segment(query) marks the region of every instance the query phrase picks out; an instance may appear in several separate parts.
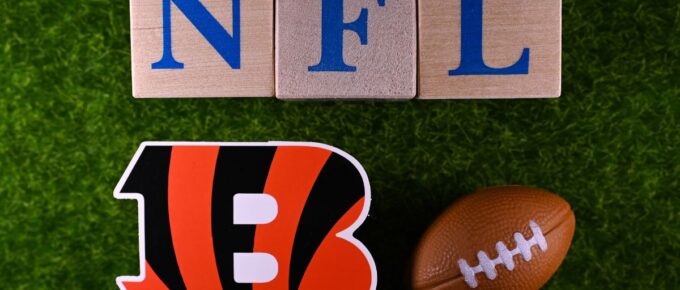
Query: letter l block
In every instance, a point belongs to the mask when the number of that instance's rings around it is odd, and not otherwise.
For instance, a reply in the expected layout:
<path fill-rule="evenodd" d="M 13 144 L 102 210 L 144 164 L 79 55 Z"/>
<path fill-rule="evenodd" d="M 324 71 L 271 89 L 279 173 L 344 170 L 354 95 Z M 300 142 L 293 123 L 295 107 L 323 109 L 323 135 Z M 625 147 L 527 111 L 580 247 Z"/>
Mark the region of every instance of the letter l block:
<path fill-rule="evenodd" d="M 420 0 L 419 8 L 419 99 L 454 99 L 527 98 L 559 97 L 561 88 L 561 0 Z"/>

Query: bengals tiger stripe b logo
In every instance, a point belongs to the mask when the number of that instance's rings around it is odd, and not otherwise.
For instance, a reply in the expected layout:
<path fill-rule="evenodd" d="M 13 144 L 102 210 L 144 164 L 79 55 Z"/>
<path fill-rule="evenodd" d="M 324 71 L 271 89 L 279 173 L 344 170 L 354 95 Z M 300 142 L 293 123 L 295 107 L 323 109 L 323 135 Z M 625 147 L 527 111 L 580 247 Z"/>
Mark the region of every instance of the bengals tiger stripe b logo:
<path fill-rule="evenodd" d="M 120 289 L 186 289 L 319 290 L 375 289 L 377 282 L 375 263 L 366 247 L 352 236 L 367 216 L 370 203 L 370 189 L 367 177 L 361 165 L 349 155 L 333 147 L 314 143 L 275 142 L 269 143 L 176 143 L 146 142 L 141 145 L 114 191 L 114 196 L 119 199 L 135 199 L 139 202 L 140 276 L 119 276 L 116 281 Z"/>

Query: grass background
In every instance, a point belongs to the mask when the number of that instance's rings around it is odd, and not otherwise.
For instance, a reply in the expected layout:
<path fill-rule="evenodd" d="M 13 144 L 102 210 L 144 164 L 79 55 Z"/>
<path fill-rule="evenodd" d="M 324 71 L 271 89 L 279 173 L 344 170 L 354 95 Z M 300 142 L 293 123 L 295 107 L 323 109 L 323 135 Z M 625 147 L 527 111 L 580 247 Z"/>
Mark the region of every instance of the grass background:
<path fill-rule="evenodd" d="M 357 234 L 371 249 L 379 267 L 379 289 L 402 289 L 407 261 L 420 235 L 441 210 L 462 195 L 480 187 L 511 183 L 532 185 L 558 192 L 573 205 L 579 224 L 569 256 L 545 289 L 678 289 L 680 282 L 680 79 L 680 2 L 674 0 L 564 1 L 563 97 L 555 100 L 440 101 L 324 103 L 314 102 L 283 102 L 272 99 L 141 100 L 131 99 L 128 1 L 93 0 L 53 1 L 29 0 L 0 0 L 0 289 L 113 289 L 115 276 L 138 273 L 136 203 L 113 200 L 112 190 L 142 140 L 256 141 L 297 140 L 324 142 L 344 149 L 363 163 L 371 180 L 374 196 L 372 215 Z"/>

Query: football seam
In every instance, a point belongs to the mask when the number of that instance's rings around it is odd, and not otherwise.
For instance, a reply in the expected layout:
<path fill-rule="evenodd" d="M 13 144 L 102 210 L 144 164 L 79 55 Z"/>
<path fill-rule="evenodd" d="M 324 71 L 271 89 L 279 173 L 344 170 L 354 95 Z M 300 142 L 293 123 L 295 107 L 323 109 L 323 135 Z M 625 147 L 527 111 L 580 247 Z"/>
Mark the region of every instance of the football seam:
<path fill-rule="evenodd" d="M 423 285 L 418 289 L 432 289 L 438 287 L 447 283 L 455 282 L 457 280 L 463 280 L 464 277 L 459 270 L 456 275 L 452 277 L 434 282 L 431 282 Z M 545 236 L 547 236 L 555 230 L 559 228 L 565 223 L 569 220 L 569 215 L 574 215 L 573 211 L 571 207 L 567 207 L 557 220 L 561 221 L 542 234 Z"/>
<path fill-rule="evenodd" d="M 508 249 L 506 244 L 502 241 L 497 241 L 496 248 L 497 258 L 491 259 L 485 251 L 481 250 L 477 252 L 478 264 L 471 267 L 465 259 L 459 259 L 458 262 L 459 269 L 467 285 L 472 288 L 478 288 L 478 283 L 477 274 L 484 273 L 487 280 L 496 280 L 498 273 L 495 266 L 502 265 L 509 271 L 515 270 L 514 256 L 521 255 L 525 262 L 529 262 L 533 259 L 532 248 L 537 245 L 542 252 L 546 252 L 548 248 L 547 242 L 544 234 L 539 225 L 534 220 L 530 220 L 529 225 L 532 233 L 532 237 L 528 239 L 518 231 L 513 234 L 515 242 L 515 246 L 512 250 Z"/>

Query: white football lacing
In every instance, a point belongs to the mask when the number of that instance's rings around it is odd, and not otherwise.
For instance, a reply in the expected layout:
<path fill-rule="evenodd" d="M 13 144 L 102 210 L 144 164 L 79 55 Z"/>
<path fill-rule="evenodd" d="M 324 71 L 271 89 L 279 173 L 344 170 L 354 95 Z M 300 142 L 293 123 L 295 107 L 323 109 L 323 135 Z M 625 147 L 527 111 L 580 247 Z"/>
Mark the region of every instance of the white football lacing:
<path fill-rule="evenodd" d="M 478 251 L 477 256 L 480 263 L 474 267 L 470 267 L 468 263 L 465 259 L 459 259 L 458 264 L 465 281 L 471 288 L 475 288 L 479 285 L 475 275 L 483 271 L 488 279 L 493 280 L 497 277 L 495 266 L 503 264 L 510 272 L 516 267 L 512 257 L 520 253 L 524 260 L 528 262 L 532 259 L 531 247 L 537 244 L 541 251 L 545 252 L 548 247 L 546 240 L 539 225 L 531 219 L 529 225 L 533 235 L 532 239 L 527 240 L 517 231 L 513 236 L 517 246 L 514 250 L 508 250 L 507 246 L 501 241 L 497 242 L 496 249 L 498 257 L 492 260 L 489 257 L 484 251 Z"/>

